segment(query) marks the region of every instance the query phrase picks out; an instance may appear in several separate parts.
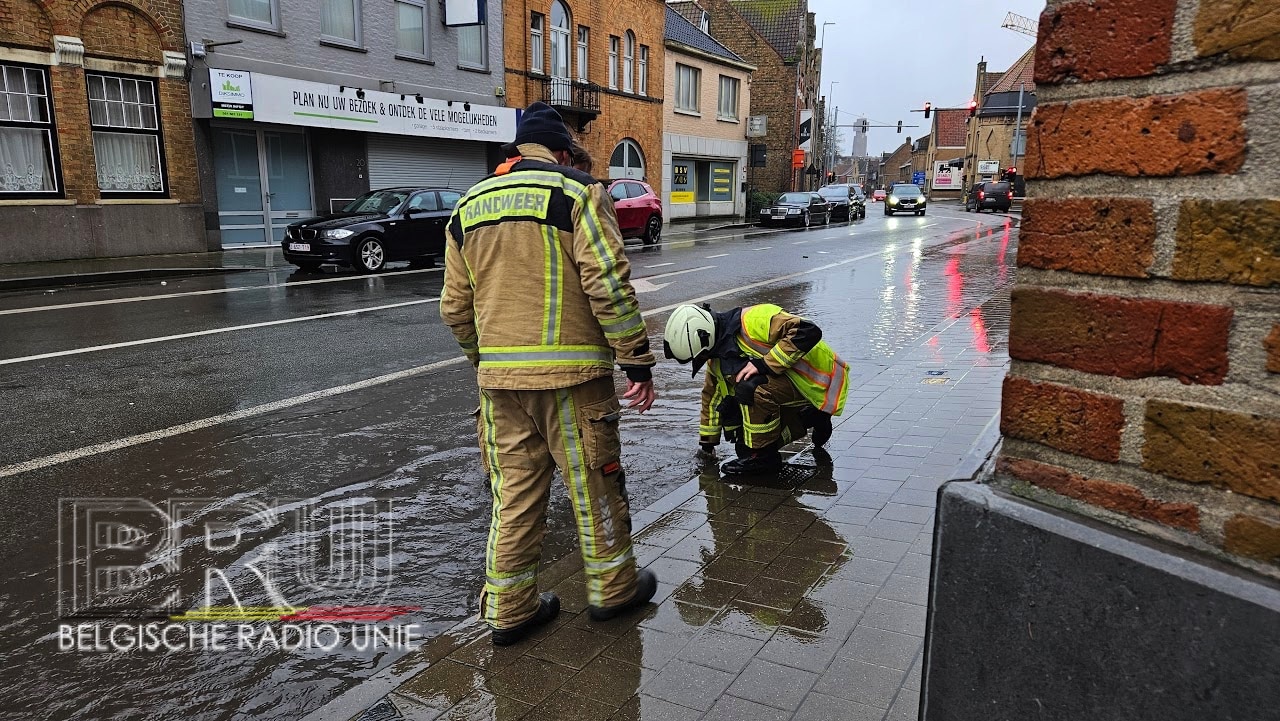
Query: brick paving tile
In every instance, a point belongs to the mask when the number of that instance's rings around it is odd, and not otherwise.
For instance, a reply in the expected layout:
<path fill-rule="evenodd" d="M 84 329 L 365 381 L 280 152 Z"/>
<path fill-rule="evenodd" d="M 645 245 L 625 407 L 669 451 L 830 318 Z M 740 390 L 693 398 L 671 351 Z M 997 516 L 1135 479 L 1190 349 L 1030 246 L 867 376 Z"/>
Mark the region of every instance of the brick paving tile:
<path fill-rule="evenodd" d="M 778 664 L 813 672 L 822 672 L 843 646 L 843 634 L 830 636 L 800 632 L 783 627 L 779 629 L 758 653 L 759 658 Z"/>
<path fill-rule="evenodd" d="M 819 675 L 815 673 L 781 665 L 755 658 L 730 686 L 729 693 L 735 696 L 789 711 L 796 711 Z"/>
<path fill-rule="evenodd" d="M 728 695 L 720 698 L 706 715 L 702 717 L 702 721 L 786 721 L 791 717 L 789 712 L 747 700 Z"/>
<path fill-rule="evenodd" d="M 810 693 L 794 716 L 792 721 L 880 721 L 885 713 L 884 709 L 849 701 L 849 700 L 817 693 Z"/>
<path fill-rule="evenodd" d="M 688 708 L 645 694 L 639 694 L 609 717 L 608 721 L 639 721 L 646 720 L 677 721 L 696 721 L 703 715 L 701 711 Z"/>
<path fill-rule="evenodd" d="M 725 632 L 714 629 L 708 629 L 695 637 L 676 657 L 680 660 L 705 666 L 732 673 L 740 673 L 766 644 L 762 640 Z"/>
<path fill-rule="evenodd" d="M 862 625 L 856 628 L 848 640 L 836 653 L 841 657 L 905 671 L 912 665 L 923 645 L 922 638 L 893 632 Z"/>
<path fill-rule="evenodd" d="M 838 657 L 812 687 L 814 691 L 887 710 L 902 684 L 906 672 L 887 668 L 851 659 Z"/>
<path fill-rule="evenodd" d="M 644 686 L 645 693 L 679 705 L 705 712 L 710 710 L 714 703 L 728 688 L 735 678 L 734 674 L 677 660 L 669 663 L 656 678 Z"/>

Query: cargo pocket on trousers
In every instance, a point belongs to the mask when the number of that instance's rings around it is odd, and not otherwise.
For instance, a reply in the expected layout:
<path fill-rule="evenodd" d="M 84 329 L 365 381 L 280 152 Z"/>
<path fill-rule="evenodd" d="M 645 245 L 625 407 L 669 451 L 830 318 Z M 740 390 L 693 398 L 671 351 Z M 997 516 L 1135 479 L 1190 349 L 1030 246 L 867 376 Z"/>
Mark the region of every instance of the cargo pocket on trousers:
<path fill-rule="evenodd" d="M 476 432 L 476 436 L 480 451 L 481 462 L 486 474 L 486 480 L 491 472 L 487 452 L 484 441 L 484 426 L 482 418 L 482 407 L 478 406 L 472 413 L 475 422 Z"/>
<path fill-rule="evenodd" d="M 598 402 L 580 406 L 580 421 L 579 434 L 582 439 L 585 465 L 592 469 L 600 469 L 610 462 L 615 462 L 619 459 L 621 450 L 619 433 L 620 409 L 620 402 L 615 396 Z"/>

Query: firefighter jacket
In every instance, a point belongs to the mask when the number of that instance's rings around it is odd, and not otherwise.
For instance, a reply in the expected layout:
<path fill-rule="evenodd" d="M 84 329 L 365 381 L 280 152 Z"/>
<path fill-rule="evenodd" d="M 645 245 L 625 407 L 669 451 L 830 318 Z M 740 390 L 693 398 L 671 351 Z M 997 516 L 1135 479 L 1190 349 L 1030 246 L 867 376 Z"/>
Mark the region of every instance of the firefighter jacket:
<path fill-rule="evenodd" d="M 713 313 L 716 325 L 716 342 L 712 349 L 703 390 L 700 429 L 701 443 L 718 443 L 723 429 L 733 435 L 741 421 L 739 413 L 731 413 L 727 419 L 721 417 L 726 400 L 733 398 L 733 380 L 748 362 L 773 375 L 785 375 L 812 407 L 837 417 L 843 412 L 848 390 L 848 367 L 821 338 L 821 330 L 812 322 L 786 312 L 776 305 L 762 304 L 723 313 Z"/>
<path fill-rule="evenodd" d="M 590 175 L 554 163 L 554 156 L 542 145 L 519 145 L 522 158 L 472 187 L 454 208 L 445 243 L 445 282 L 440 303 L 441 319 L 449 326 L 466 356 L 477 366 L 479 386 L 489 389 L 534 390 L 564 388 L 613 373 L 615 360 L 635 383 L 647 381 L 656 362 L 634 292 L 612 201 Z"/>

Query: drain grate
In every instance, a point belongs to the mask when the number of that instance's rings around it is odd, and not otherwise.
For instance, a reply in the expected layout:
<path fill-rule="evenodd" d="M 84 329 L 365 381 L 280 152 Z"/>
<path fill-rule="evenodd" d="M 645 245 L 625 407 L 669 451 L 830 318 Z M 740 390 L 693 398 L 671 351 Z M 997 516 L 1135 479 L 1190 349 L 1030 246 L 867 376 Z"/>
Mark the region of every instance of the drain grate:
<path fill-rule="evenodd" d="M 819 470 L 817 466 L 793 463 L 786 463 L 780 471 L 775 474 L 770 474 L 734 476 L 726 476 L 721 480 L 735 485 L 792 490 L 804 484 L 814 478 Z"/>

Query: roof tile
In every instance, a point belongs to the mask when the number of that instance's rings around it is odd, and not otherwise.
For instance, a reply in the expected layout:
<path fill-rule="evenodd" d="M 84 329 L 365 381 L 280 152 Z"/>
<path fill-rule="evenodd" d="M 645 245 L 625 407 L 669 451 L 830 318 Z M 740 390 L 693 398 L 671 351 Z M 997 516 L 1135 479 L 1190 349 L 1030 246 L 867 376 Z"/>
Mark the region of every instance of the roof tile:
<path fill-rule="evenodd" d="M 669 5 L 666 10 L 665 39 L 685 45 L 715 56 L 742 63 L 743 59 L 703 32 Z"/>
<path fill-rule="evenodd" d="M 807 0 L 730 0 L 731 5 L 775 50 L 786 61 L 797 60 L 807 15 Z"/>

